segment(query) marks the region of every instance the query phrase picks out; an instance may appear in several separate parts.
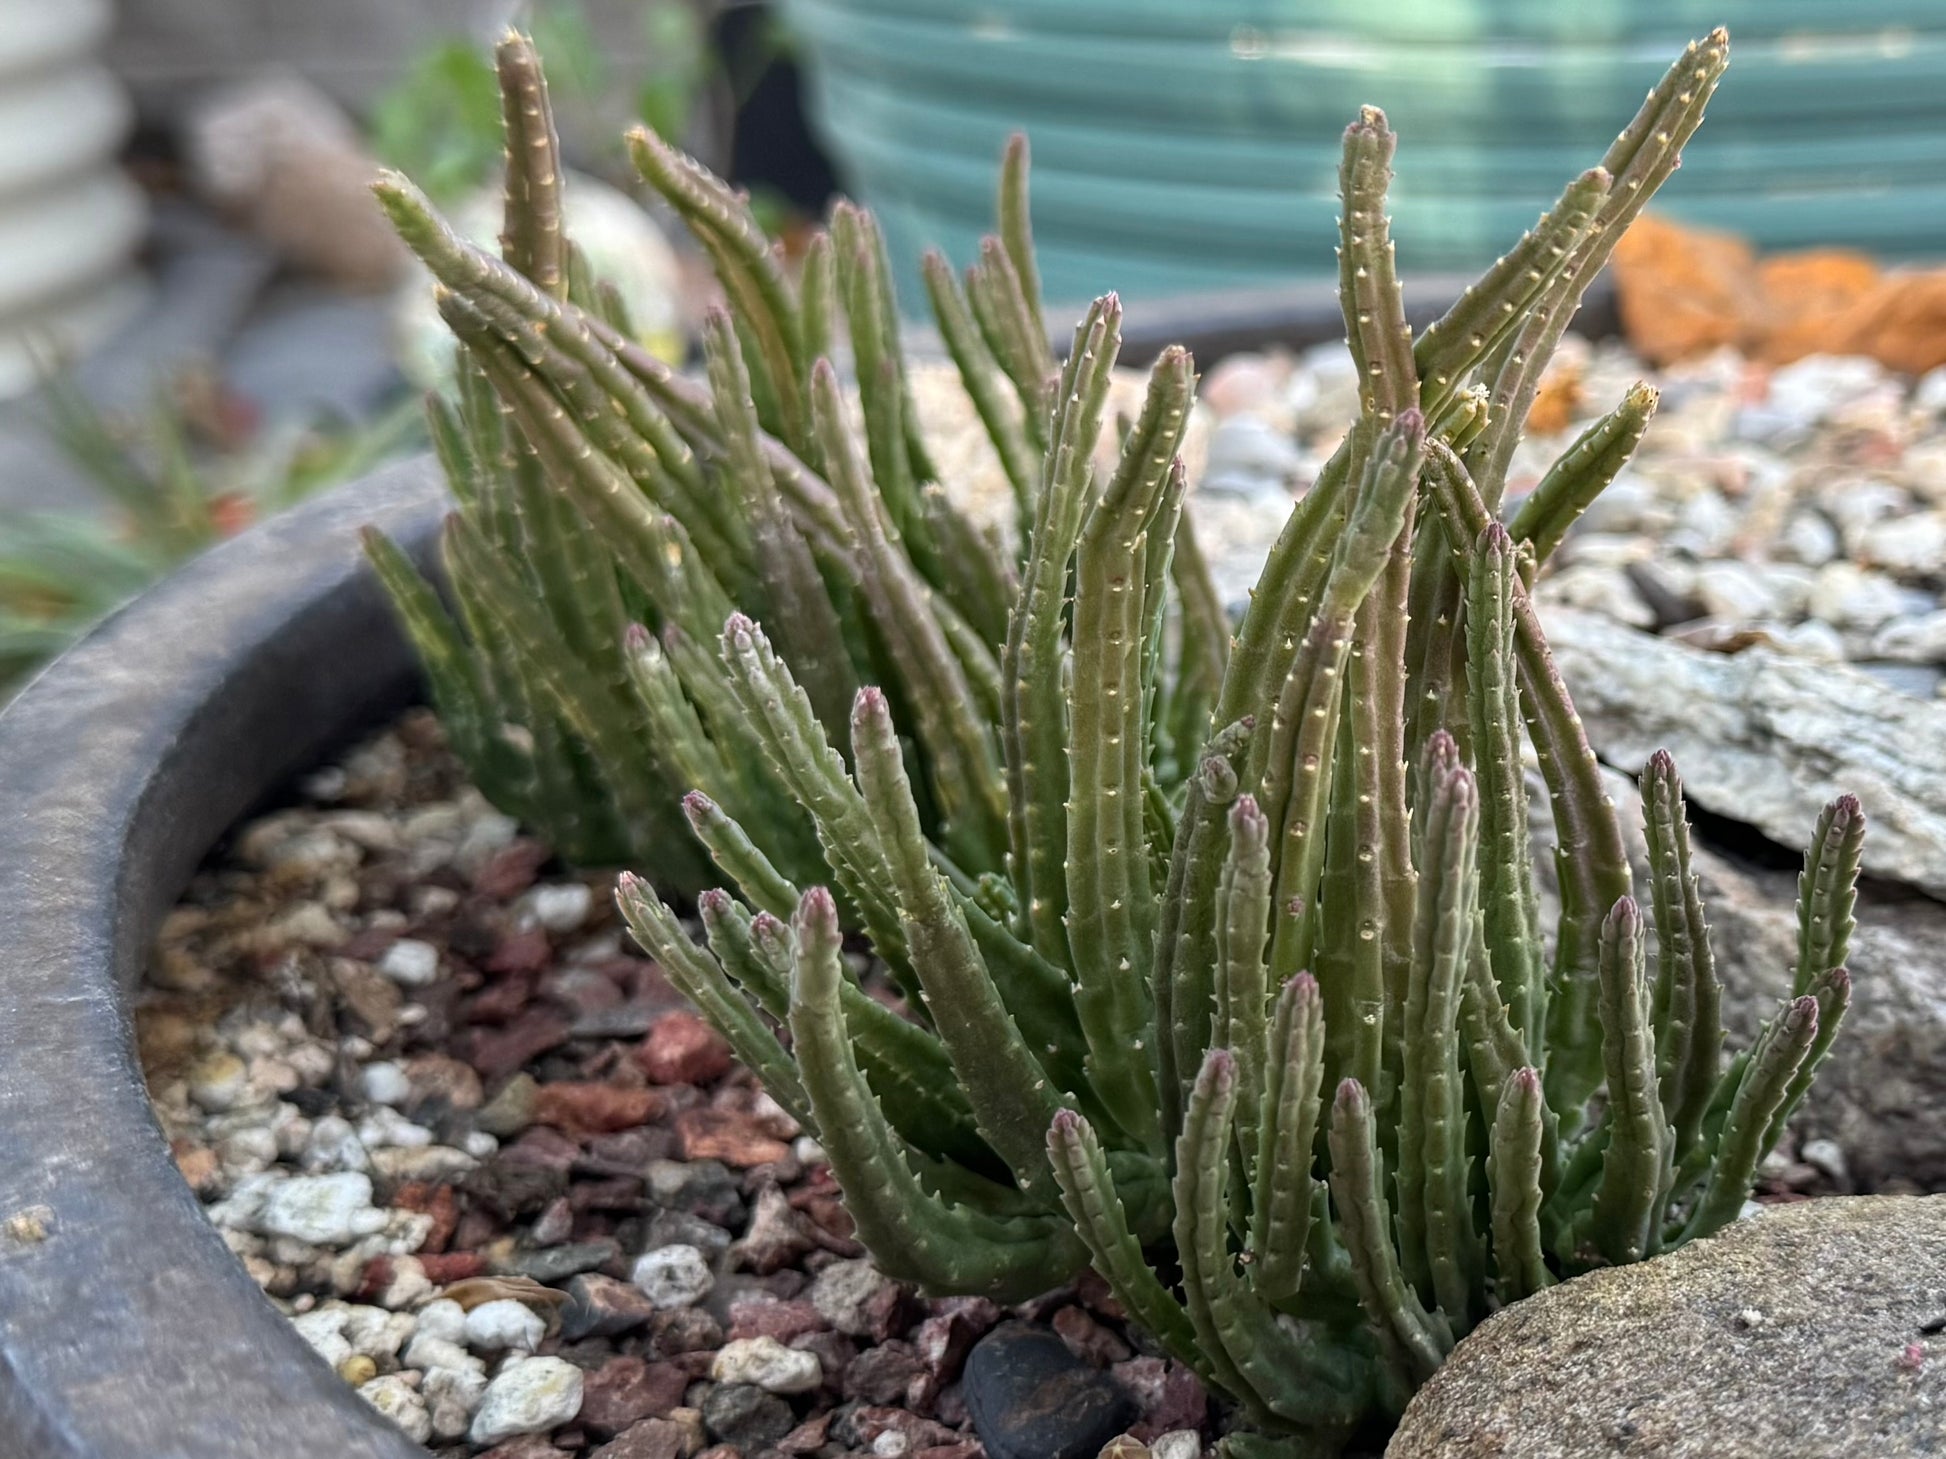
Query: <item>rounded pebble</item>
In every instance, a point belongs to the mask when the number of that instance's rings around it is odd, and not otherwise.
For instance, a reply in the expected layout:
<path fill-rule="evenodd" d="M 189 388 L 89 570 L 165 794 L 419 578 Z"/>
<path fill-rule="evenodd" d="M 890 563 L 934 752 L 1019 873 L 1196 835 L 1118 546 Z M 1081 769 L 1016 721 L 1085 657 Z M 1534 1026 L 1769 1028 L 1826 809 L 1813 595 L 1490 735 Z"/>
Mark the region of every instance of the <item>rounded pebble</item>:
<path fill-rule="evenodd" d="M 545 1335 L 546 1322 L 522 1302 L 503 1298 L 482 1303 L 465 1314 L 464 1329 L 467 1345 L 479 1351 L 503 1351 L 512 1349 L 532 1353 Z"/>
<path fill-rule="evenodd" d="M 360 1077 L 361 1089 L 366 1099 L 378 1105 L 395 1106 L 403 1103 L 411 1094 L 410 1081 L 398 1064 L 386 1060 L 367 1065 Z"/>
<path fill-rule="evenodd" d="M 749 1384 L 774 1394 L 798 1394 L 815 1390 L 822 1382 L 822 1366 L 813 1353 L 789 1348 L 769 1335 L 730 1341 L 715 1355 L 710 1368 L 710 1377 L 717 1382 Z"/>
<path fill-rule="evenodd" d="M 704 1254 L 693 1245 L 673 1244 L 645 1253 L 635 1262 L 631 1280 L 659 1308 L 679 1308 L 694 1305 L 707 1295 L 714 1285 L 714 1279 Z"/>
<path fill-rule="evenodd" d="M 267 1195 L 257 1220 L 258 1229 L 266 1235 L 284 1236 L 315 1245 L 344 1245 L 385 1228 L 387 1213 L 374 1207 L 371 1177 L 355 1171 L 329 1175 L 299 1176 L 283 1181 Z"/>
<path fill-rule="evenodd" d="M 440 1298 L 426 1304 L 418 1313 L 417 1335 L 457 1344 L 465 1341 L 467 1329 L 467 1312 L 459 1303 L 448 1298 Z"/>
<path fill-rule="evenodd" d="M 556 1357 L 535 1357 L 503 1370 L 488 1386 L 471 1423 L 468 1436 L 474 1445 L 487 1446 L 520 1434 L 539 1433 L 568 1422 L 579 1412 L 583 1394 L 583 1371 Z"/>
<path fill-rule="evenodd" d="M 390 1419 L 413 1441 L 425 1444 L 432 1436 L 431 1417 L 423 1397 L 401 1375 L 393 1374 L 375 1378 L 359 1386 L 357 1391 L 373 1408 Z"/>
<path fill-rule="evenodd" d="M 437 978 L 439 969 L 439 953 L 432 944 L 416 939 L 400 939 L 387 950 L 378 963 L 379 971 L 402 987 L 415 989 L 428 985 Z"/>

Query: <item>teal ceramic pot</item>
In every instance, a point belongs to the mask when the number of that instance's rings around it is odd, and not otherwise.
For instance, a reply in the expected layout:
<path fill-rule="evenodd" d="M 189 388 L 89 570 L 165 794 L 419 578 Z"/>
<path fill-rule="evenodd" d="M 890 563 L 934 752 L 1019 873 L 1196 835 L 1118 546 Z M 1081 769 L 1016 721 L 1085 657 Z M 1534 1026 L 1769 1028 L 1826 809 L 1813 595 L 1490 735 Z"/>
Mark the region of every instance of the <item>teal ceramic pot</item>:
<path fill-rule="evenodd" d="M 990 223 L 996 158 L 1008 132 L 1025 129 L 1033 144 L 1035 224 L 1048 296 L 1073 302 L 1113 287 L 1132 299 L 1257 287 L 1330 271 L 1335 231 L 1337 138 L 1362 103 L 1383 106 L 1401 139 L 1393 208 L 1402 269 L 1410 275 L 1475 270 L 1502 252 L 1572 175 L 1594 162 L 1683 43 L 1720 23 L 1732 29 L 1732 65 L 1699 140 L 1657 204 L 1672 216 L 1745 233 L 1767 248 L 1841 242 L 1896 257 L 1937 251 L 1946 231 L 1946 0 L 1167 0 L 783 0 L 811 76 L 813 121 L 853 188 L 883 219 L 908 305 L 920 299 L 913 259 L 929 244 L 964 262 Z"/>

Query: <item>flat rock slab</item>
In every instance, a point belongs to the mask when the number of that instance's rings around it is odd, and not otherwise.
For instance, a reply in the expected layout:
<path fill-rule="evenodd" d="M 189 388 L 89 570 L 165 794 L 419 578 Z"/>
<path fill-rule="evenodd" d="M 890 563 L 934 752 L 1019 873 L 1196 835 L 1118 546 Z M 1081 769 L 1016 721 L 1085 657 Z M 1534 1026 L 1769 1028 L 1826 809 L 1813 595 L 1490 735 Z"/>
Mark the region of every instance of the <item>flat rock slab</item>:
<path fill-rule="evenodd" d="M 1857 795 L 1870 821 L 1863 862 L 1868 873 L 1908 883 L 1936 897 L 1946 897 L 1946 753 L 1946 701 L 1918 700 L 1845 665 L 1813 661 L 1757 645 L 1736 654 L 1715 653 L 1650 635 L 1592 614 L 1556 609 L 1545 615 L 1546 635 L 1598 756 L 1633 773 L 1660 747 L 1673 752 L 1693 804 L 1756 827 L 1783 846 L 1803 846 L 1823 805 L 1842 792 Z"/>
<path fill-rule="evenodd" d="M 1946 1196 L 1832 1198 L 1779 1207 L 1648 1263 L 1597 1271 L 1515 1304 L 1476 1329 L 1410 1404 L 1385 1459 L 1856 1459 L 1946 1454 Z"/>

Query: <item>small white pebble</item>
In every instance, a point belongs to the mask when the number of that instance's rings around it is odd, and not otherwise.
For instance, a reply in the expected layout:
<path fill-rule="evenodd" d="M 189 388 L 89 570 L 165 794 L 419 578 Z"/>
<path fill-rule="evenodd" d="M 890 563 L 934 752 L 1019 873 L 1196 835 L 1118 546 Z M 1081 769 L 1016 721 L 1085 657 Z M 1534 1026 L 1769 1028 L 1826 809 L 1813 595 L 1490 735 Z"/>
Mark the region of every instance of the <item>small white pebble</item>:
<path fill-rule="evenodd" d="M 343 1335 L 353 1352 L 377 1359 L 395 1357 L 416 1332 L 417 1318 L 413 1313 L 388 1311 L 382 1307 L 362 1304 L 352 1304 L 342 1309 L 344 1313 Z"/>
<path fill-rule="evenodd" d="M 812 1136 L 805 1135 L 797 1138 L 792 1144 L 792 1153 L 799 1162 L 807 1166 L 824 1163 L 826 1157 L 822 1145 Z"/>
<path fill-rule="evenodd" d="M 1849 1184 L 1849 1172 L 1843 1148 L 1837 1141 L 1829 1139 L 1813 1139 L 1805 1142 L 1800 1149 L 1800 1159 L 1830 1179 L 1841 1184 Z"/>
<path fill-rule="evenodd" d="M 401 1359 L 407 1367 L 416 1368 L 428 1373 L 442 1369 L 464 1372 L 470 1371 L 485 1375 L 485 1365 L 483 1361 L 469 1353 L 459 1344 L 429 1335 L 422 1329 L 407 1346 Z"/>
<path fill-rule="evenodd" d="M 524 897 L 527 913 L 537 925 L 549 932 L 562 934 L 578 930 L 587 920 L 592 910 L 594 896 L 588 886 L 579 882 L 537 886 Z"/>
<path fill-rule="evenodd" d="M 361 1173 L 347 1172 L 331 1175 L 290 1177 L 270 1191 L 255 1222 L 258 1231 L 269 1236 L 283 1236 L 314 1245 L 339 1246 L 382 1230 L 388 1220 L 385 1212 L 374 1207 L 371 1178 Z"/>
<path fill-rule="evenodd" d="M 326 1114 L 315 1120 L 300 1157 L 300 1164 L 305 1170 L 317 1172 L 366 1170 L 369 1164 L 367 1151 L 349 1121 L 336 1114 Z"/>
<path fill-rule="evenodd" d="M 494 1136 L 484 1131 L 469 1131 L 461 1139 L 460 1148 L 469 1155 L 477 1159 L 485 1159 L 496 1153 L 499 1148 L 499 1140 Z"/>
<path fill-rule="evenodd" d="M 418 1333 L 448 1342 L 461 1343 L 466 1339 L 467 1314 L 457 1301 L 441 1297 L 427 1304 L 418 1311 Z"/>
<path fill-rule="evenodd" d="M 345 1308 L 332 1306 L 301 1314 L 292 1319 L 293 1327 L 327 1363 L 335 1368 L 353 1351 L 342 1332 L 346 1324 Z"/>
<path fill-rule="evenodd" d="M 537 1348 L 546 1330 L 545 1320 L 524 1304 L 513 1299 L 496 1299 L 481 1304 L 465 1314 L 465 1335 L 468 1346 L 478 1351 L 502 1351 L 512 1349 L 531 1352 Z"/>
<path fill-rule="evenodd" d="M 787 1347 L 771 1336 L 731 1340 L 716 1354 L 711 1364 L 710 1377 L 717 1382 L 750 1384 L 775 1394 L 799 1394 L 815 1390 L 822 1383 L 822 1367 L 814 1353 Z"/>
<path fill-rule="evenodd" d="M 1755 1329 L 1764 1325 L 1766 1318 L 1765 1314 L 1760 1310 L 1755 1308 L 1743 1308 L 1736 1315 L 1736 1322 L 1739 1327 L 1746 1329 Z"/>
<path fill-rule="evenodd" d="M 387 1106 L 399 1105 L 409 1098 L 411 1091 L 410 1083 L 399 1064 L 381 1060 L 365 1067 L 360 1076 L 361 1089 L 366 1099 L 376 1104 Z"/>
<path fill-rule="evenodd" d="M 426 1372 L 421 1390 L 429 1407 L 434 1436 L 443 1439 L 459 1439 L 467 1433 L 472 1417 L 482 1402 L 488 1383 L 484 1372 L 438 1368 Z"/>
<path fill-rule="evenodd" d="M 393 1421 L 412 1441 L 426 1443 L 432 1436 L 431 1418 L 423 1397 L 401 1375 L 393 1374 L 371 1379 L 356 1390 L 373 1408 Z"/>
<path fill-rule="evenodd" d="M 688 1307 L 701 1300 L 713 1287 L 714 1279 L 704 1254 L 693 1245 L 673 1244 L 642 1254 L 634 1264 L 632 1281 L 660 1309 Z"/>
<path fill-rule="evenodd" d="M 503 1370 L 488 1386 L 469 1429 L 469 1439 L 477 1446 L 488 1446 L 520 1434 L 544 1432 L 572 1420 L 582 1407 L 583 1375 L 580 1369 L 556 1357 L 535 1357 Z"/>
<path fill-rule="evenodd" d="M 433 1143 L 433 1135 L 430 1130 L 409 1120 L 395 1109 L 381 1104 L 360 1121 L 356 1128 L 357 1138 L 368 1152 L 386 1148 L 426 1148 Z"/>
<path fill-rule="evenodd" d="M 439 953 L 432 944 L 416 939 L 400 939 L 387 950 L 378 963 L 379 971 L 404 988 L 421 988 L 435 981 L 439 970 Z"/>
<path fill-rule="evenodd" d="M 1202 1448 L 1200 1436 L 1193 1430 L 1176 1430 L 1158 1436 L 1148 1444 L 1153 1459 L 1200 1459 Z"/>

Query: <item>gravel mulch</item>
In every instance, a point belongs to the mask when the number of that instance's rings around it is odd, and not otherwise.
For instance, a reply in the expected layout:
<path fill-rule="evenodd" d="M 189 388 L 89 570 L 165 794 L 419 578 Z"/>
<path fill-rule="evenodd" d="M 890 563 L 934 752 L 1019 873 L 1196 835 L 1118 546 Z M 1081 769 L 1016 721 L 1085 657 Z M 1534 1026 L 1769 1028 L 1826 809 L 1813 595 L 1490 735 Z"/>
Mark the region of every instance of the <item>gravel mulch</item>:
<path fill-rule="evenodd" d="M 725 1459 L 762 1455 L 1083 1459 L 1124 1429 L 1173 1459 L 1200 1454 L 1212 1409 L 1194 1375 L 1146 1349 L 1103 1289 L 1089 1280 L 1009 1312 L 984 1299 L 929 1300 L 879 1274 L 857 1244 L 820 1152 L 627 941 L 610 904 L 610 877 L 572 877 L 465 783 L 431 716 L 417 712 L 303 783 L 298 803 L 247 824 L 199 876 L 163 928 L 136 1023 L 152 1096 L 179 1165 L 231 1249 L 321 1355 L 371 1403 L 439 1453 L 510 1459 Z M 1011 1429 L 1022 1355 L 1035 1381 L 1060 1382 L 1064 1398 L 1041 1428 Z M 984 1378 L 965 1373 L 969 1352 L 984 1338 Z"/>

